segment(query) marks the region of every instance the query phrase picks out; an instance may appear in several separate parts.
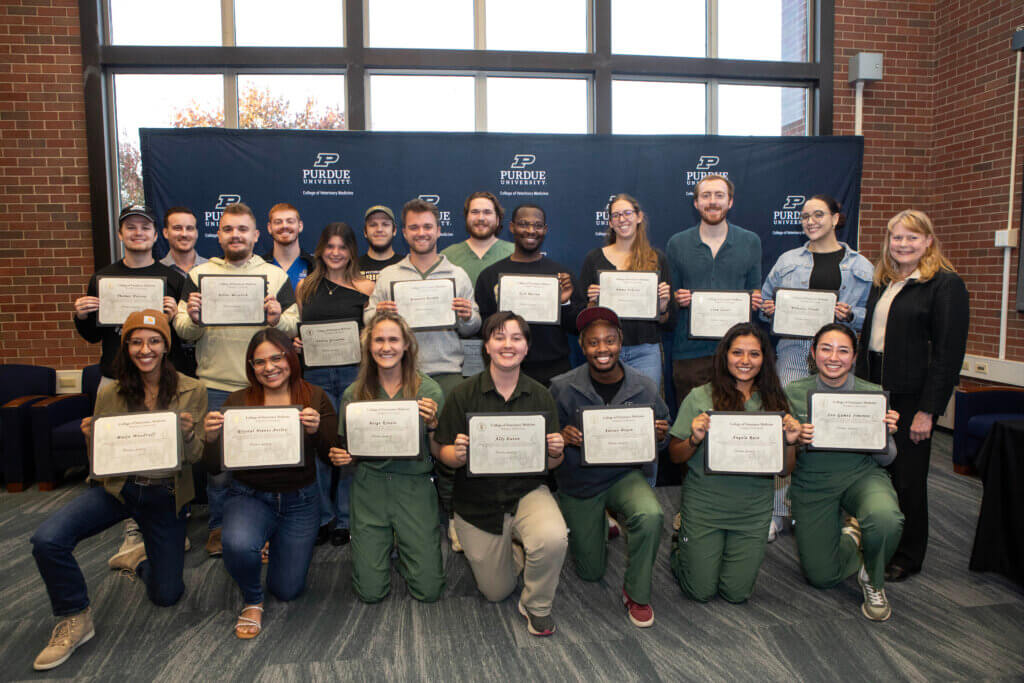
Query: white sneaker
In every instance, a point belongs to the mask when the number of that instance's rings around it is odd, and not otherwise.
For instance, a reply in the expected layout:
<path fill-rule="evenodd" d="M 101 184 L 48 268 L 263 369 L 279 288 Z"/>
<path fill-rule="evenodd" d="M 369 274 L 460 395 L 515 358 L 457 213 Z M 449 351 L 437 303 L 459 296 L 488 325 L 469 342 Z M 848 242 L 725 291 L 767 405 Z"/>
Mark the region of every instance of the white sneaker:
<path fill-rule="evenodd" d="M 783 526 L 781 522 L 776 523 L 776 519 L 782 519 L 780 518 L 773 517 L 769 527 L 767 542 L 770 543 L 774 542 L 782 531 Z"/>
<path fill-rule="evenodd" d="M 143 539 L 141 531 L 134 519 L 130 518 L 125 522 L 125 534 L 122 544 L 116 554 L 111 557 L 108 561 L 108 566 L 114 570 L 131 570 L 135 568 L 132 562 L 135 558 L 138 548 L 143 545 Z"/>
<path fill-rule="evenodd" d="M 452 551 L 458 553 L 463 553 L 463 548 L 460 542 L 455 528 L 454 519 L 449 518 L 448 533 Z"/>
<path fill-rule="evenodd" d="M 858 581 L 864 596 L 861 610 L 865 617 L 874 621 L 886 621 L 891 617 L 892 611 L 884 590 L 873 587 L 864 565 L 862 564 L 857 576 Z"/>

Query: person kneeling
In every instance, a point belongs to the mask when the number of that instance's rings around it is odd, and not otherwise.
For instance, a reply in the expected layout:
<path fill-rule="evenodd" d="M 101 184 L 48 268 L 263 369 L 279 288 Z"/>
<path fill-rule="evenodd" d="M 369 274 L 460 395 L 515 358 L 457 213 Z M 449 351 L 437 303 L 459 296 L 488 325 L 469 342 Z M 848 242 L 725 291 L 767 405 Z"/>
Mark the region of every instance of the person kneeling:
<path fill-rule="evenodd" d="M 184 445 L 182 466 L 179 470 L 100 478 L 102 486 L 90 488 L 49 517 L 32 536 L 33 555 L 48 592 L 54 615 L 60 618 L 49 643 L 34 661 L 35 670 L 49 670 L 60 665 L 95 634 L 84 577 L 72 553 L 78 543 L 130 517 L 138 523 L 143 540 L 124 564 L 145 583 L 150 600 L 161 607 L 175 604 L 184 592 L 183 573 L 186 526 L 185 506 L 194 496 L 191 464 L 200 458 L 202 443 L 194 434 L 194 424 L 207 410 L 207 391 L 201 382 L 176 371 L 168 359 L 171 332 L 164 313 L 151 309 L 130 313 L 122 328 L 122 337 L 115 361 L 116 381 L 99 391 L 93 417 L 81 421 L 92 460 L 92 423 L 95 418 L 124 413 L 177 410 Z"/>
<path fill-rule="evenodd" d="M 896 492 L 884 467 L 896 458 L 896 445 L 892 435 L 896 432 L 900 413 L 888 409 L 884 419 L 888 434 L 887 452 L 871 454 L 852 448 L 846 451 L 820 451 L 805 449 L 798 456 L 791 492 L 797 546 L 802 569 L 809 582 L 817 588 L 831 588 L 855 573 L 863 593 L 862 614 L 872 621 L 886 621 L 893 613 L 885 593 L 885 568 L 898 547 L 904 523 Z M 883 388 L 854 376 L 852 371 L 857 358 L 857 339 L 851 328 L 834 322 L 821 328 L 812 341 L 811 353 L 816 369 L 815 374 L 788 384 L 786 392 L 796 417 L 803 422 L 809 418 L 808 393 L 813 392 L 880 392 Z M 814 424 L 804 423 L 802 427 L 800 443 L 808 447 L 814 438 Z M 841 524 L 841 510 L 852 516 L 846 525 Z"/>
<path fill-rule="evenodd" d="M 652 405 L 655 418 L 654 429 L 658 444 L 650 443 L 656 458 L 658 449 L 668 438 L 668 408 L 658 394 L 658 388 L 647 376 L 618 361 L 622 342 L 622 331 L 617 315 L 608 308 L 590 307 L 577 316 L 577 327 L 586 364 L 554 378 L 550 389 L 556 401 L 566 447 L 563 464 L 556 470 L 559 503 L 570 532 L 569 548 L 574 558 L 578 575 L 586 581 L 599 581 L 605 573 L 607 558 L 605 509 L 623 518 L 627 531 L 627 564 L 622 598 L 631 622 L 638 627 L 650 627 L 655 621 L 650 603 L 652 570 L 658 549 L 664 513 L 642 471 L 642 465 L 583 466 L 581 450 L 583 441 L 581 409 L 594 406 Z"/>
<path fill-rule="evenodd" d="M 453 498 L 455 527 L 481 593 L 490 601 L 502 601 L 516 588 L 518 573 L 523 572 L 524 586 L 517 608 L 526 619 L 529 633 L 536 636 L 549 636 L 556 630 L 551 610 L 568 543 L 566 524 L 542 474 L 511 474 L 468 478 L 466 464 L 469 445 L 469 413 L 544 414 L 546 467 L 555 468 L 562 461 L 563 439 L 559 431 L 554 400 L 546 387 L 521 372 L 521 365 L 529 349 L 530 329 L 521 317 L 509 312 L 498 312 L 489 317 L 481 329 L 488 368 L 458 385 L 448 396 L 434 438 L 441 445 L 440 460 L 456 471 Z"/>
<path fill-rule="evenodd" d="M 433 470 L 431 447 L 438 447 L 427 435 L 436 429 L 439 407 L 443 402 L 441 388 L 434 380 L 417 371 L 418 344 L 416 338 L 403 318 L 392 312 L 378 311 L 364 330 L 362 337 L 362 362 L 357 380 L 344 391 L 340 407 L 339 434 L 345 436 L 344 407 L 354 401 L 416 400 L 426 431 L 421 433 L 419 455 L 416 459 L 358 459 L 351 494 L 353 588 L 359 599 L 369 603 L 379 602 L 388 595 L 391 583 L 390 556 L 393 546 L 397 542 L 399 570 L 407 583 L 410 594 L 419 601 L 432 602 L 439 598 L 445 586 L 445 576 L 441 557 L 438 500 L 430 475 Z M 331 463 L 340 467 L 354 462 L 346 448 L 336 447 L 330 450 Z"/>
<path fill-rule="evenodd" d="M 231 393 L 223 404 L 224 408 L 263 406 L 301 406 L 299 419 L 304 440 L 303 465 L 235 469 L 224 506 L 223 555 L 226 569 L 242 590 L 244 606 L 234 629 L 238 638 L 250 640 L 261 632 L 264 596 L 261 578 L 262 550 L 269 540 L 270 546 L 267 587 L 281 601 L 292 601 L 303 592 L 319 524 L 319 492 L 316 482 L 315 457 L 326 460 L 337 439 L 337 416 L 327 396 L 322 389 L 303 380 L 299 361 L 288 335 L 274 328 L 266 328 L 256 333 L 249 343 L 245 358 L 249 387 Z M 224 413 L 212 410 L 205 419 L 204 465 L 214 472 L 220 472 Z"/>
<path fill-rule="evenodd" d="M 677 542 L 671 553 L 671 567 L 683 591 L 696 601 L 708 601 L 717 593 L 731 603 L 745 602 L 751 594 L 764 556 L 773 509 L 774 486 L 772 476 L 707 473 L 707 440 L 710 424 L 709 411 L 786 412 L 789 406 L 776 374 L 774 352 L 766 333 L 752 323 L 740 323 L 729 329 L 717 347 L 713 359 L 711 382 L 695 388 L 685 397 L 670 433 L 674 437 L 669 446 L 672 462 L 688 465 L 689 470 L 681 490 L 682 523 Z M 800 434 L 800 423 L 787 412 L 782 420 L 785 437 L 784 475 L 792 470 L 795 457 L 795 444 Z"/>

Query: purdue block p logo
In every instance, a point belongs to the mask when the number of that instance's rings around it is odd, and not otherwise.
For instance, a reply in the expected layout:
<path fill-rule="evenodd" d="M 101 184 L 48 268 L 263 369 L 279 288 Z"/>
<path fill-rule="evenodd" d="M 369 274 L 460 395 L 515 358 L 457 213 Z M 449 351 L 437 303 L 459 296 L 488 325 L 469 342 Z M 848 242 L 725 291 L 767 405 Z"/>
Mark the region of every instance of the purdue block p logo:
<path fill-rule="evenodd" d="M 536 156 L 533 154 L 515 154 L 513 161 L 510 165 L 510 168 L 515 169 L 522 169 L 536 162 Z"/>
<path fill-rule="evenodd" d="M 796 210 L 801 208 L 807 198 L 802 195 L 788 195 L 782 208 L 784 210 Z"/>
<path fill-rule="evenodd" d="M 713 155 L 701 155 L 695 168 L 697 170 L 708 170 L 718 165 L 721 157 Z"/>
<path fill-rule="evenodd" d="M 233 204 L 241 202 L 241 196 L 237 194 L 219 194 L 217 203 L 214 208 L 216 210 L 222 210 Z"/>
<path fill-rule="evenodd" d="M 332 152 L 319 152 L 313 166 L 316 168 L 326 168 L 340 160 L 340 154 Z"/>

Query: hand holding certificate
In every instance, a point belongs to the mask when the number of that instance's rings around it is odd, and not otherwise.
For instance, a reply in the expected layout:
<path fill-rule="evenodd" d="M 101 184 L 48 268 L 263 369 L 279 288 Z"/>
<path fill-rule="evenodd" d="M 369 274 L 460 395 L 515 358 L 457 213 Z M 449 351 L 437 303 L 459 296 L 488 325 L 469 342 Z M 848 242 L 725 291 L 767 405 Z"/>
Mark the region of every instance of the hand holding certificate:
<path fill-rule="evenodd" d="M 299 328 L 303 355 L 306 365 L 311 367 L 355 365 L 361 361 L 360 332 L 358 322 L 353 320 L 309 323 L 300 323 Z"/>
<path fill-rule="evenodd" d="M 603 270 L 599 272 L 599 286 L 598 305 L 609 308 L 615 312 L 621 320 L 656 320 L 658 316 L 658 272 Z"/>
<path fill-rule="evenodd" d="M 456 325 L 456 314 L 452 307 L 455 296 L 455 280 L 450 278 L 401 281 L 391 282 L 391 296 L 397 308 L 397 312 L 402 316 L 413 330 L 431 330 L 450 329 Z"/>
<path fill-rule="evenodd" d="M 165 288 L 165 277 L 97 276 L 97 286 L 99 305 L 97 316 L 97 326 L 119 326 L 123 324 L 130 313 L 146 309 L 164 310 L 163 300 Z"/>
<path fill-rule="evenodd" d="M 885 452 L 888 446 L 888 429 L 885 419 L 888 408 L 888 398 L 886 392 L 829 392 L 813 391 L 808 394 L 808 418 L 814 427 L 813 439 L 809 448 L 816 450 L 834 450 L 868 452 Z"/>
<path fill-rule="evenodd" d="M 173 411 L 160 411 L 111 415 L 94 418 L 92 425 L 92 475 L 96 478 L 178 470 L 181 465 L 182 442 L 178 415 Z"/>
<path fill-rule="evenodd" d="M 689 337 L 694 338 L 721 339 L 734 324 L 750 321 L 751 307 L 751 296 L 749 292 L 729 290 L 694 290 L 690 302 L 690 314 Z"/>
<path fill-rule="evenodd" d="M 347 450 L 352 457 L 367 458 L 416 458 L 420 456 L 421 436 L 421 425 L 419 408 L 417 400 L 402 400 L 394 401 L 383 400 L 379 401 L 358 401 L 347 404 L 345 411 L 345 431 Z"/>
<path fill-rule="evenodd" d="M 525 275 L 499 274 L 498 297 L 498 311 L 513 311 L 529 323 L 544 324 L 558 324 L 560 320 L 560 298 L 561 290 L 558 275 Z"/>
<path fill-rule="evenodd" d="M 546 424 L 544 416 L 539 414 L 479 413 L 468 415 L 469 443 L 466 473 L 470 476 L 488 476 L 544 474 L 547 468 L 547 449 Z"/>
<path fill-rule="evenodd" d="M 834 291 L 820 290 L 811 290 L 780 288 L 775 293 L 775 310 L 772 320 L 772 332 L 777 335 L 787 337 L 812 338 L 821 327 L 834 321 L 837 296 Z"/>
<path fill-rule="evenodd" d="M 623 407 L 589 407 L 581 410 L 581 422 L 583 438 L 582 451 L 582 465 L 616 466 L 651 463 L 657 456 L 654 416 L 654 409 L 650 406 L 632 405 Z"/>
<path fill-rule="evenodd" d="M 720 474 L 769 475 L 782 473 L 785 468 L 785 440 L 783 428 L 783 413 L 710 411 L 705 465 L 707 473 Z"/>
<path fill-rule="evenodd" d="M 224 410 L 222 441 L 222 462 L 224 470 L 278 467 L 295 467 L 303 465 L 303 429 L 299 418 L 300 408 L 296 406 L 282 407 L 231 407 Z"/>
<path fill-rule="evenodd" d="M 236 325 L 266 325 L 267 316 L 264 308 L 267 286 L 266 275 L 217 275 L 201 274 L 198 279 L 201 298 L 200 323 L 207 326 Z"/>

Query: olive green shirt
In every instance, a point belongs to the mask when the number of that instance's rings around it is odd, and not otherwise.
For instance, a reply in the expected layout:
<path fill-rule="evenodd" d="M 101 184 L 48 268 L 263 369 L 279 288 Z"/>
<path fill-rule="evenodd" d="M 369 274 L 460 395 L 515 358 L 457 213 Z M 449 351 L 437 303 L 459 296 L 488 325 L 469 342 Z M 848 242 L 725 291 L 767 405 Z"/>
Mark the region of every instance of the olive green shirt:
<path fill-rule="evenodd" d="M 763 518 L 765 514 L 771 515 L 774 490 L 773 477 L 724 474 L 710 474 L 706 472 L 706 438 L 698 447 L 687 463 L 689 470 L 682 487 L 682 516 L 693 515 L 704 523 L 726 529 L 749 530 L 763 525 L 767 534 L 767 523 Z M 670 435 L 680 439 L 688 439 L 693 419 L 704 412 L 713 410 L 711 383 L 694 388 L 683 401 L 674 424 L 670 430 Z M 744 411 L 761 411 L 762 405 L 760 394 L 755 391 L 744 405 Z"/>
<path fill-rule="evenodd" d="M 425 429 L 421 429 L 420 456 L 415 459 L 356 459 L 355 464 L 359 467 L 364 467 L 383 472 L 412 475 L 426 474 L 433 471 L 433 459 L 430 452 L 429 437 Z M 444 402 L 442 390 L 434 380 L 419 372 L 420 384 L 415 399 L 432 398 L 438 405 L 439 415 Z M 343 394 L 339 408 L 338 433 L 344 440 L 346 427 L 345 409 L 348 404 L 357 400 L 353 396 L 354 383 L 347 387 Z M 377 395 L 377 400 L 408 400 L 400 393 L 390 397 L 381 386 Z"/>
<path fill-rule="evenodd" d="M 474 286 L 481 272 L 489 266 L 512 255 L 515 246 L 510 242 L 498 239 L 485 253 L 483 257 L 478 257 L 468 244 L 468 240 L 454 244 L 442 250 L 441 254 L 445 256 L 454 264 L 460 267 L 466 272 Z"/>

